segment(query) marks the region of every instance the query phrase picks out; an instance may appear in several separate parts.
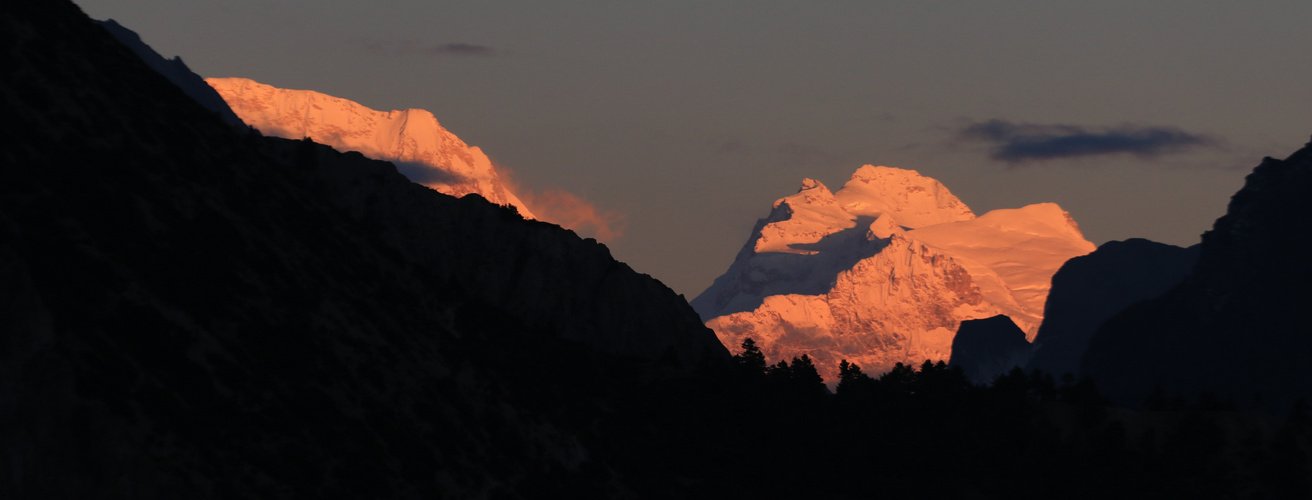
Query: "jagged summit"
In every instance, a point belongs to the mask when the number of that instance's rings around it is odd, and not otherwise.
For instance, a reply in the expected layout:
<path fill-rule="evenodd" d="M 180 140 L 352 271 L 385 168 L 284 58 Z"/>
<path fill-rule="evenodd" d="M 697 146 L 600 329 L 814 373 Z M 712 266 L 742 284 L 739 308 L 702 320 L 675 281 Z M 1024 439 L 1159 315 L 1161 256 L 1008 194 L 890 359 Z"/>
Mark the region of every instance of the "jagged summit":
<path fill-rule="evenodd" d="M 811 179 L 804 179 L 797 193 L 774 202 L 770 216 L 763 220 L 764 225 L 754 232 L 755 243 L 752 247 L 755 252 L 774 252 L 804 254 L 814 254 L 816 249 L 807 247 L 818 243 L 824 236 L 853 226 L 855 219 L 840 207 L 833 193 L 821 182 Z"/>
<path fill-rule="evenodd" d="M 858 169 L 836 195 L 843 208 L 851 214 L 861 216 L 876 216 L 886 213 L 890 214 L 904 226 L 915 228 L 941 223 L 974 219 L 974 213 L 937 180 L 920 175 L 917 171 L 880 166 L 865 165 Z"/>
<path fill-rule="evenodd" d="M 806 190 L 815 189 L 817 188 L 824 189 L 825 192 L 829 192 L 828 188 L 822 183 L 814 179 L 808 178 L 804 178 L 798 190 L 800 192 Z"/>
<path fill-rule="evenodd" d="M 211 78 L 206 80 L 223 98 L 243 121 L 267 135 L 295 139 L 308 138 L 341 150 L 357 151 L 369 157 L 391 161 L 412 181 L 457 197 L 475 193 L 497 204 L 514 206 L 525 218 L 534 218 L 534 214 L 504 183 L 488 158 L 479 148 L 470 146 L 441 126 L 431 112 L 420 109 L 377 111 L 349 100 L 312 91 L 282 89 L 243 78 Z"/>
<path fill-rule="evenodd" d="M 751 336 L 770 359 L 785 359 L 805 353 L 815 359 L 823 377 L 832 382 L 840 359 L 851 360 L 876 373 L 897 363 L 949 358 L 954 334 L 962 320 L 1006 314 L 1032 339 L 1040 324 L 1051 277 L 1067 259 L 1094 251 L 1094 245 L 1085 239 L 1068 213 L 1052 202 L 990 212 L 978 217 L 942 184 L 915 171 L 865 165 L 836 194 L 814 179 L 804 179 L 798 192 L 776 201 L 769 216 L 761 220 L 727 272 L 690 303 L 727 346 L 734 347 Z"/>
<path fill-rule="evenodd" d="M 754 233 L 754 251 L 812 254 L 817 250 L 814 246 L 825 236 L 887 216 L 880 232 L 890 234 L 893 228 L 918 228 L 949 222 L 973 220 L 974 213 L 937 180 L 922 176 L 917 171 L 881 166 L 866 165 L 859 168 L 838 192 L 831 192 L 822 182 L 809 178 L 803 179 L 796 194 L 775 201 L 771 215 L 765 219 L 765 225 Z"/>

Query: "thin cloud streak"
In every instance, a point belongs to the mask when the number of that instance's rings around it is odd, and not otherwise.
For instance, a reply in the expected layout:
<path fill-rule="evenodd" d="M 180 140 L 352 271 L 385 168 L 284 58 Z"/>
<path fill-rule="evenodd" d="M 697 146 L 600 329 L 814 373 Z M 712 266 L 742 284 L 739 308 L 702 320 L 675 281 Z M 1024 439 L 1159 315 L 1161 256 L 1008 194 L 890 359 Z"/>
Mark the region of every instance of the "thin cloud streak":
<path fill-rule="evenodd" d="M 1177 153 L 1199 147 L 1219 146 L 1219 141 L 1206 135 L 1190 133 L 1174 127 L 1124 125 L 1115 127 L 1091 128 L 1073 125 L 1049 125 L 1011 122 L 995 119 L 965 126 L 957 133 L 961 139 L 992 143 L 990 157 L 995 160 L 1015 164 L 1047 160 L 1057 160 L 1124 153 L 1143 158 L 1150 158 L 1165 154 Z"/>
<path fill-rule="evenodd" d="M 489 46 L 460 42 L 455 42 L 439 44 L 422 44 L 413 40 L 406 39 L 392 42 L 371 41 L 363 42 L 362 47 L 369 52 L 379 54 L 390 54 L 407 56 L 446 57 L 493 57 L 501 55 L 502 51 Z"/>
<path fill-rule="evenodd" d="M 482 57 L 490 57 L 496 55 L 497 51 L 492 48 L 487 46 L 465 43 L 448 43 L 423 49 L 421 52 L 427 55 L 444 56 L 452 56 L 463 57 L 467 56 Z"/>

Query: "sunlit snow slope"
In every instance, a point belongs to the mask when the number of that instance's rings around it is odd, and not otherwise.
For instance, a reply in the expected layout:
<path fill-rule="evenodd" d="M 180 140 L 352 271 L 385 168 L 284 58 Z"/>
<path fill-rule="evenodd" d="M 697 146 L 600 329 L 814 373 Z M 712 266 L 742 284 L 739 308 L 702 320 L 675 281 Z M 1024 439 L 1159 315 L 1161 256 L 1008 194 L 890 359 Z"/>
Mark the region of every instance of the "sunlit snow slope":
<path fill-rule="evenodd" d="M 514 206 L 525 218 L 535 218 L 524 204 L 500 179 L 487 156 L 479 148 L 469 146 L 441 126 L 430 112 L 420 109 L 377 111 L 351 101 L 312 91 L 280 89 L 244 78 L 212 78 L 205 80 L 217 91 L 244 122 L 268 135 L 293 139 L 309 138 L 343 151 L 357 151 L 369 157 L 393 162 L 399 170 L 413 181 L 443 193 L 460 197 L 474 192 L 496 204 Z"/>
<path fill-rule="evenodd" d="M 949 359 L 953 337 L 961 321 L 1006 314 L 1032 339 L 1042 319 L 1051 277 L 1067 259 L 1094 251 L 1069 215 L 1054 203 L 1036 204 L 1017 209 L 992 211 L 978 217 L 939 182 L 914 171 L 865 165 L 835 194 L 817 180 L 805 179 L 797 193 L 776 201 L 770 216 L 760 220 L 729 270 L 691 303 L 729 349 L 736 350 L 744 337 L 753 337 L 772 362 L 809 353 L 827 381 L 835 381 L 838 361 L 847 358 L 873 373 L 885 371 L 898 362 Z"/>

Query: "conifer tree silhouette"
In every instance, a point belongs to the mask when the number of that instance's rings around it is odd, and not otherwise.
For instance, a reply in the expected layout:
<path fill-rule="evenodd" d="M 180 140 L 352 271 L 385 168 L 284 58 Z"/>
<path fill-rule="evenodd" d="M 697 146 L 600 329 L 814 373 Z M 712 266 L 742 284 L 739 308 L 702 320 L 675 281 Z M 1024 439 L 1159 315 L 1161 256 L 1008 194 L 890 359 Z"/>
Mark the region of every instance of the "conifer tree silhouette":
<path fill-rule="evenodd" d="M 752 338 L 748 337 L 741 342 L 742 353 L 733 356 L 735 363 L 746 373 L 753 376 L 758 376 L 763 375 L 766 371 L 766 365 L 765 356 Z"/>
<path fill-rule="evenodd" d="M 808 355 L 804 354 L 800 357 L 794 357 L 791 364 L 792 379 L 803 389 L 823 389 L 823 380 L 813 362 Z"/>

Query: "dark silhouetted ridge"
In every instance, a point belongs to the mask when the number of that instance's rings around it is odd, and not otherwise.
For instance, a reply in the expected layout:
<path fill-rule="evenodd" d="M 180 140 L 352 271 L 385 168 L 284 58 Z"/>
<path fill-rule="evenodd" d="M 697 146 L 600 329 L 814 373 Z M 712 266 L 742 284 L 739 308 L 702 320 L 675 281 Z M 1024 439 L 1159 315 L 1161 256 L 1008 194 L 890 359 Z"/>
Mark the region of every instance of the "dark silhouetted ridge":
<path fill-rule="evenodd" d="M 97 22 L 120 42 L 134 53 L 149 67 L 164 76 L 203 107 L 217 114 L 226 122 L 235 126 L 244 127 L 245 125 L 218 93 L 201 78 L 190 70 L 180 57 L 168 59 L 158 53 L 145 43 L 138 34 L 113 20 L 112 19 Z"/>
<path fill-rule="evenodd" d="M 1306 304 L 1312 303 L 1312 261 L 1305 253 L 1312 245 L 1312 148 L 1305 147 L 1284 160 L 1266 158 L 1248 175 L 1244 187 L 1232 197 L 1226 214 L 1215 222 L 1213 229 L 1203 235 L 1199 261 L 1193 273 L 1182 283 L 1157 298 L 1130 307 L 1102 325 L 1092 339 L 1082 362 L 1082 373 L 1092 377 L 1110 396 L 1124 404 L 1139 405 L 1157 388 L 1174 395 L 1193 397 L 1205 391 L 1232 399 L 1238 404 L 1285 411 L 1298 399 L 1312 397 L 1312 314 Z"/>
<path fill-rule="evenodd" d="M 612 259 L 604 246 L 473 197 L 461 201 L 406 182 L 393 166 L 315 145 L 242 134 L 202 107 L 66 1 L 8 3 L 0 12 L 0 131 L 6 178 L 0 185 L 0 333 L 0 498 L 39 498 L 506 497 L 578 495 L 604 496 L 611 473 L 588 463 L 602 453 L 564 408 L 592 408 L 572 390 L 600 382 L 684 376 L 700 363 L 729 360 L 727 352 L 682 299 L 658 282 Z"/>
<path fill-rule="evenodd" d="M 1044 320 L 1034 340 L 1036 349 L 1027 367 L 1059 376 L 1066 374 L 1078 375 L 1080 361 L 1094 332 L 1104 321 L 1134 303 L 1155 297 L 1181 282 L 1192 270 L 1198 259 L 1198 246 L 1183 248 L 1136 238 L 1123 241 L 1111 241 L 1103 244 L 1094 253 L 1070 259 L 1053 277 L 1052 287 L 1045 305 Z"/>

